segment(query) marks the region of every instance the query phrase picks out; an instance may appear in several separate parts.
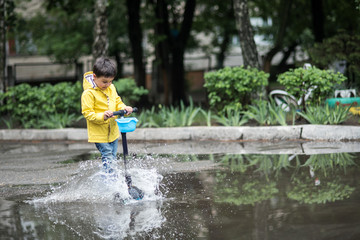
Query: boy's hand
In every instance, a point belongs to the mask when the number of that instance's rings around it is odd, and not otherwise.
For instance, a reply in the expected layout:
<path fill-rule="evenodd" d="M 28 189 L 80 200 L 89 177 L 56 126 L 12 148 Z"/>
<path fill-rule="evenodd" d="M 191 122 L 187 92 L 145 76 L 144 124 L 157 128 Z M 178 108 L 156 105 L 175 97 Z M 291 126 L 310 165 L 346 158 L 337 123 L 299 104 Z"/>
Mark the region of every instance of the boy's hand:
<path fill-rule="evenodd" d="M 133 108 L 131 106 L 127 106 L 124 108 L 127 112 L 126 116 L 127 115 L 129 115 L 133 112 Z"/>
<path fill-rule="evenodd" d="M 104 114 L 104 120 L 106 120 L 112 117 L 113 117 L 113 112 L 111 111 L 105 111 Z"/>

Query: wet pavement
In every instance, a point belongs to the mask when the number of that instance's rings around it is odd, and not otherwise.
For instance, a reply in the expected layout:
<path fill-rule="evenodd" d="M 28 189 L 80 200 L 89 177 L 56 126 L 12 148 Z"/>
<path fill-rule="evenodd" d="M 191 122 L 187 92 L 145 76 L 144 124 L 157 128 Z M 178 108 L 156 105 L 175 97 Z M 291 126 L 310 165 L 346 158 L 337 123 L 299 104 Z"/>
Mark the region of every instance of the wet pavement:
<path fill-rule="evenodd" d="M 204 141 L 129 142 L 130 168 L 134 184 L 145 191 L 145 198 L 140 201 L 126 199 L 126 188 L 120 160 L 117 180 L 110 182 L 104 181 L 100 172 L 100 159 L 93 144 L 79 141 L 49 142 L 6 142 L 1 143 L 0 170 L 0 239 L 273 239 L 360 239 L 360 156 L 357 142 L 333 142 L 281 141 L 276 142 Z M 125 201 L 117 202 L 112 199 L 112 191 L 120 191 Z"/>

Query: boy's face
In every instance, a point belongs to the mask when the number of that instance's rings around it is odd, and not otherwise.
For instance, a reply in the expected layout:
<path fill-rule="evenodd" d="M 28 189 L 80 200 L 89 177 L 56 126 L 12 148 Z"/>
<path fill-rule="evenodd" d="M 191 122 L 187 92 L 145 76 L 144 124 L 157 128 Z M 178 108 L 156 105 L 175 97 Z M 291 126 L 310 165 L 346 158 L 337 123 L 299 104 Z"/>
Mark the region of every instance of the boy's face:
<path fill-rule="evenodd" d="M 102 90 L 105 90 L 111 85 L 114 78 L 115 77 L 108 77 L 110 78 L 102 77 L 98 77 L 94 74 L 93 73 L 94 77 L 94 81 L 97 86 Z"/>

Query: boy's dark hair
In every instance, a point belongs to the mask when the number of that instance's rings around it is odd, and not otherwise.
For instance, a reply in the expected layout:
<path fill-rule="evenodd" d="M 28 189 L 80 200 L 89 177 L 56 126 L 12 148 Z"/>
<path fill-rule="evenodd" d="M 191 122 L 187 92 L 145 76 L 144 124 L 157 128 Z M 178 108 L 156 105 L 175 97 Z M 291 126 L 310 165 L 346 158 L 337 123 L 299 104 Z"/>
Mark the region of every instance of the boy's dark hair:
<path fill-rule="evenodd" d="M 103 57 L 99 57 L 101 58 L 96 59 L 95 63 L 93 67 L 93 73 L 98 77 L 104 77 L 106 78 L 115 77 L 117 73 L 116 67 L 114 63 L 108 58 Z"/>

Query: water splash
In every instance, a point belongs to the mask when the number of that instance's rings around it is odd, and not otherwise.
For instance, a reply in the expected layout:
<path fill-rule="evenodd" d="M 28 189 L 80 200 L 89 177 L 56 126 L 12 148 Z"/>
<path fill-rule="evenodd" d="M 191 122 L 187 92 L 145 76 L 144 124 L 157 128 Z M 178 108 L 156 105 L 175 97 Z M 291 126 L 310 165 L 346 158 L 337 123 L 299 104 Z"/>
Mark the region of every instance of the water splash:
<path fill-rule="evenodd" d="M 122 165 L 118 163 L 113 165 L 114 170 L 114 174 L 105 174 L 99 161 L 86 161 L 81 163 L 77 173 L 60 186 L 55 187 L 44 197 L 36 198 L 27 202 L 34 205 L 37 212 L 41 213 L 49 219 L 53 224 L 66 226 L 73 233 L 83 239 L 93 239 L 95 235 L 102 239 L 121 239 L 128 237 L 136 239 L 139 237 L 143 238 L 157 231 L 166 220 L 162 212 L 163 195 L 159 189 L 163 176 L 157 172 L 155 168 L 142 168 L 136 163 L 142 161 L 138 159 L 127 171 L 131 175 L 133 184 L 144 192 L 144 198 L 140 201 L 132 199 L 128 192 L 128 187 L 125 181 L 125 173 Z M 114 200 L 115 195 L 121 197 Z"/>
<path fill-rule="evenodd" d="M 111 174 L 104 173 L 101 168 L 101 164 L 97 161 L 87 161 L 81 163 L 77 173 L 63 184 L 57 187 L 53 187 L 51 192 L 44 197 L 34 199 L 29 202 L 36 204 L 43 204 L 59 202 L 85 202 L 96 203 L 113 202 L 115 194 L 123 203 L 131 203 L 137 200 L 132 200 L 128 192 L 128 188 L 125 181 L 125 174 L 121 165 L 116 163 L 113 166 L 115 171 Z M 133 184 L 144 192 L 144 196 L 143 200 L 154 201 L 162 199 L 163 195 L 159 189 L 163 176 L 158 173 L 154 168 L 143 169 L 136 166 L 128 169 L 128 173 L 131 175 Z"/>

